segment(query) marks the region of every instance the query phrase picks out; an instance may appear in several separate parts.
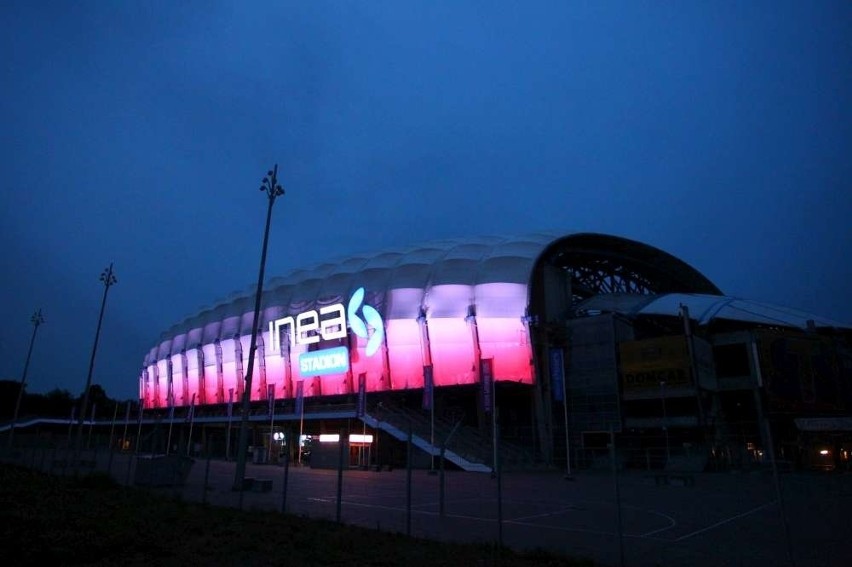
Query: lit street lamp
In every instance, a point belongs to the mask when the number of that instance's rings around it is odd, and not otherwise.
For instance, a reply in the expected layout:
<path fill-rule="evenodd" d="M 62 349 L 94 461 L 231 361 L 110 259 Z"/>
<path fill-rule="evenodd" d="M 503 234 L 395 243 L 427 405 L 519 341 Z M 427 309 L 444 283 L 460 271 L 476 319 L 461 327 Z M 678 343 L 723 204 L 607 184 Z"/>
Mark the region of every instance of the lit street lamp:
<path fill-rule="evenodd" d="M 113 270 L 113 263 L 110 263 L 109 267 L 102 272 L 99 280 L 105 285 L 100 311 L 87 377 L 82 405 L 79 414 L 79 424 L 76 443 L 76 451 L 79 453 L 82 441 L 82 434 L 87 408 L 89 397 L 92 376 L 95 359 L 103 317 L 108 292 L 110 287 L 117 282 Z"/>
<path fill-rule="evenodd" d="M 234 490 L 239 490 L 242 504 L 242 493 L 245 475 L 246 458 L 248 435 L 248 419 L 250 408 L 250 402 L 254 361 L 257 344 L 257 338 L 261 299 L 272 211 L 273 205 L 277 197 L 284 195 L 284 190 L 277 182 L 277 163 L 273 170 L 269 171 L 262 181 L 260 191 L 266 192 L 268 199 L 268 204 L 256 293 L 247 371 L 246 371 L 241 409 L 241 417 L 239 433 L 238 450 L 234 483 Z"/>
<path fill-rule="evenodd" d="M 14 410 L 13 418 L 10 427 L 8 439 L 8 448 L 11 449 L 13 440 L 16 423 L 19 415 L 20 406 L 25 388 L 25 384 L 29 365 L 37 330 L 40 324 L 44 323 L 44 319 L 41 313 L 41 308 L 31 316 L 31 321 L 34 327 L 23 371 L 18 394 Z"/>

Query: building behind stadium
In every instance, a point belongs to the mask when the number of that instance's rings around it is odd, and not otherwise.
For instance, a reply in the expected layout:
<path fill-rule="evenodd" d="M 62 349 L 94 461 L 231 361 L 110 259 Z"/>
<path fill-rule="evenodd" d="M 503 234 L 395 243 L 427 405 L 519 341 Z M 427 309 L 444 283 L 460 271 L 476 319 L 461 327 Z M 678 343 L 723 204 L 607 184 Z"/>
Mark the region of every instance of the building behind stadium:
<path fill-rule="evenodd" d="M 351 466 L 401 466 L 410 432 L 419 466 L 433 466 L 443 444 L 446 463 L 467 470 L 491 471 L 495 457 L 493 439 L 499 440 L 501 460 L 508 466 L 560 466 L 595 467 L 614 438 L 623 466 L 658 468 L 681 458 L 704 470 L 740 467 L 763 462 L 772 437 L 777 457 L 798 467 L 849 468 L 852 446 L 852 326 L 783 307 L 727 296 L 696 269 L 662 250 L 621 237 L 588 233 L 536 233 L 515 237 L 475 237 L 436 241 L 317 264 L 265 282 L 250 399 L 251 453 L 255 462 L 279 462 L 286 455 L 318 467 L 331 462 L 339 441 L 347 444 Z M 210 453 L 233 457 L 253 320 L 254 291 L 237 294 L 172 326 L 144 358 L 138 387 L 148 434 L 160 444 L 192 444 Z"/>

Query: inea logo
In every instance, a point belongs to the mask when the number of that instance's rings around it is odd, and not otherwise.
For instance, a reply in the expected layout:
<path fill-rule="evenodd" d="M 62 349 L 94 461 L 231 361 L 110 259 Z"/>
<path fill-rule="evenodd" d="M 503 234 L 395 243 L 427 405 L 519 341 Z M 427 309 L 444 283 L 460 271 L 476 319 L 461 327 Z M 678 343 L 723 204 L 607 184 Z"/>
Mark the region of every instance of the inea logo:
<path fill-rule="evenodd" d="M 357 336 L 367 340 L 365 355 L 370 356 L 375 354 L 384 340 L 383 320 L 376 309 L 363 303 L 365 292 L 363 286 L 354 292 L 345 309 L 342 302 L 322 307 L 318 311 L 312 310 L 268 322 L 272 351 L 280 351 L 282 329 L 286 331 L 291 346 L 300 345 L 305 346 L 318 343 L 322 340 L 328 341 L 345 338 L 347 334 L 347 324 Z M 299 359 L 302 376 L 345 371 L 349 368 L 349 353 L 347 347 L 339 346 L 300 354 Z M 368 330 L 368 326 L 373 328 L 372 336 Z"/>
<path fill-rule="evenodd" d="M 358 336 L 362 338 L 369 338 L 366 347 L 365 352 L 366 356 L 372 356 L 378 349 L 384 339 L 383 321 L 378 311 L 369 305 L 363 304 L 365 289 L 362 287 L 355 291 L 349 301 L 347 308 L 347 317 L 352 331 Z M 373 335 L 369 336 L 368 330 L 364 320 L 359 317 L 357 312 L 360 307 L 367 324 L 374 329 Z"/>

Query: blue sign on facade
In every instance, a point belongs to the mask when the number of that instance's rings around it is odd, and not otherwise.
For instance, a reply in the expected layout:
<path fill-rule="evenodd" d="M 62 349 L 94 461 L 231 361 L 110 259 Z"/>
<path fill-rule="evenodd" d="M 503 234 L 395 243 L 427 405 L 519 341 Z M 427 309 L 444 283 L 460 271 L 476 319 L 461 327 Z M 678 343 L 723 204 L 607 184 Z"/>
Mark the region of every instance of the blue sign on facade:
<path fill-rule="evenodd" d="M 433 369 L 432 365 L 426 365 L 423 367 L 424 383 L 424 387 L 422 403 L 422 409 L 427 410 L 432 410 L 434 390 L 433 377 Z"/>
<path fill-rule="evenodd" d="M 549 352 L 549 364 L 551 383 L 552 395 L 554 400 L 560 402 L 564 401 L 564 367 L 563 352 L 561 348 L 551 348 Z"/>
<path fill-rule="evenodd" d="M 486 413 L 491 413 L 493 406 L 493 359 L 487 358 L 489 359 L 481 359 L 480 364 L 480 374 L 483 411 Z"/>
<path fill-rule="evenodd" d="M 299 356 L 300 373 L 302 377 L 308 377 L 346 372 L 349 368 L 349 352 L 346 346 L 337 347 L 304 353 Z"/>

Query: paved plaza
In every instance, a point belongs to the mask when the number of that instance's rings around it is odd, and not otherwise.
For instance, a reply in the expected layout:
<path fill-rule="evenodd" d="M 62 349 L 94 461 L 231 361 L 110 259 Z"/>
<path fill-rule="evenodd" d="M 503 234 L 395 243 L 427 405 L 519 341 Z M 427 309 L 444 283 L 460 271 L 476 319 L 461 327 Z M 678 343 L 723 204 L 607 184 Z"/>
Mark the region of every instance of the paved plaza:
<path fill-rule="evenodd" d="M 194 458 L 183 483 L 151 488 L 159 492 L 214 505 L 240 507 L 245 511 L 264 510 L 335 520 L 370 528 L 441 540 L 498 542 L 516 549 L 539 548 L 575 556 L 590 557 L 602 565 L 653 566 L 849 566 L 848 542 L 852 541 L 852 476 L 848 473 L 781 473 L 780 478 L 784 515 L 779 506 L 773 475 L 768 471 L 693 474 L 694 484 L 660 483 L 651 471 L 618 471 L 617 482 L 611 471 L 575 471 L 570 480 L 562 472 L 506 473 L 500 478 L 500 499 L 497 479 L 486 473 L 445 472 L 442 505 L 440 475 L 413 469 L 409 488 L 407 471 L 345 470 L 339 478 L 338 471 L 291 466 L 247 464 L 246 476 L 257 480 L 263 491 L 233 492 L 235 463 Z M 107 471 L 122 484 L 135 482 L 137 459 L 134 455 L 101 453 L 88 458 L 90 468 Z M 63 473 L 51 459 L 37 453 L 20 457 L 33 467 Z M 286 471 L 287 495 L 283 491 Z"/>

